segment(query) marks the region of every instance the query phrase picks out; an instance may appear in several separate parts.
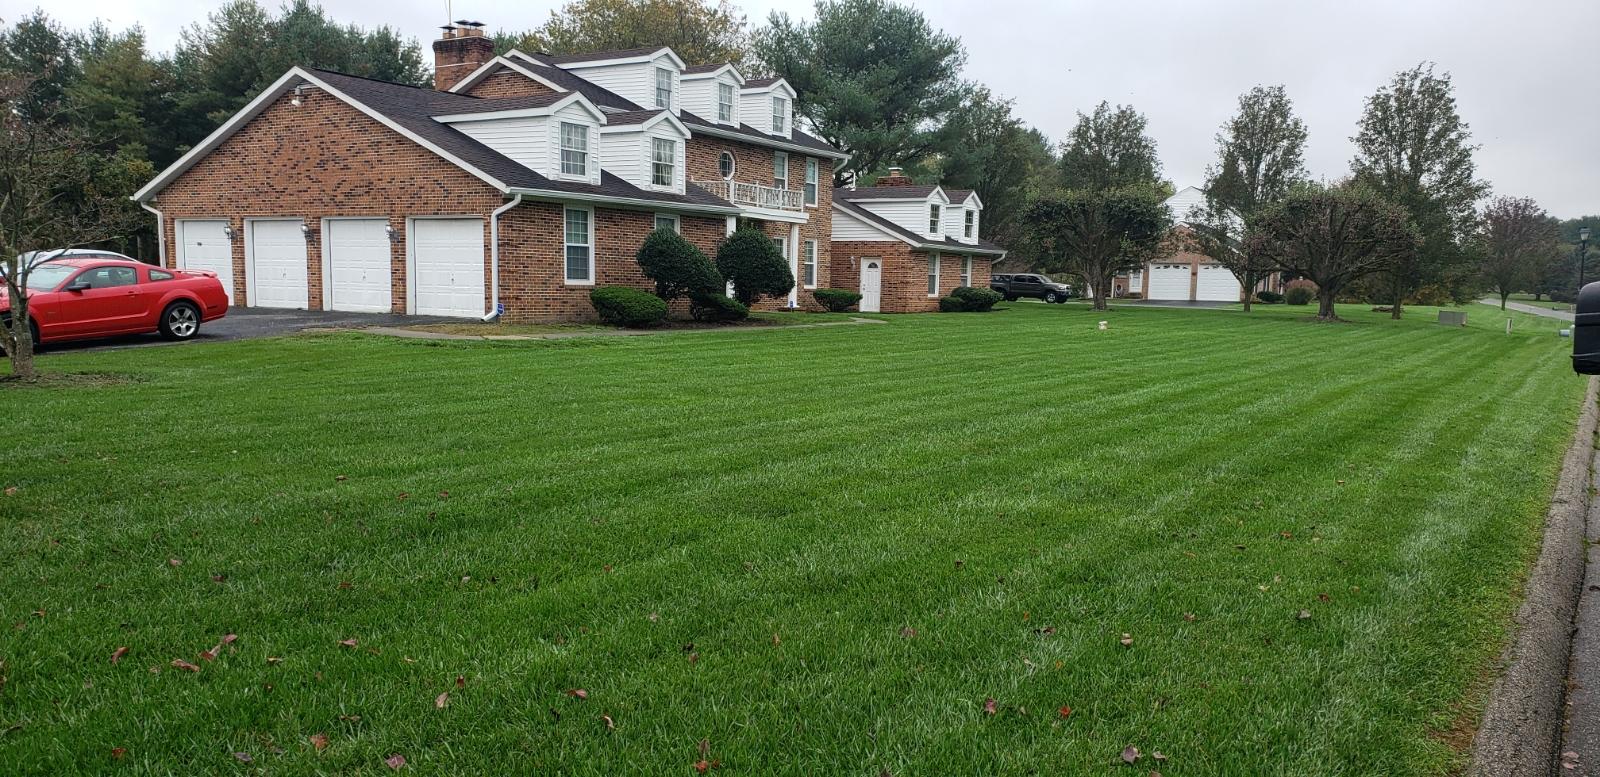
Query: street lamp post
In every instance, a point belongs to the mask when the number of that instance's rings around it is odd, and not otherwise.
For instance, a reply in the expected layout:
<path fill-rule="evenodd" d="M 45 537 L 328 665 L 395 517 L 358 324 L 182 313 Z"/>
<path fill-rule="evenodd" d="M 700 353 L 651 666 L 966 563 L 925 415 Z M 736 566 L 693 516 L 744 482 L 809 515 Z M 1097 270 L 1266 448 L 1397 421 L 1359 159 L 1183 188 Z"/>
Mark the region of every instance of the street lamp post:
<path fill-rule="evenodd" d="M 1579 243 L 1578 249 L 1579 261 L 1579 290 L 1581 291 L 1584 285 L 1584 281 L 1587 246 L 1590 234 L 1590 230 L 1587 226 L 1579 229 L 1578 233 Z"/>

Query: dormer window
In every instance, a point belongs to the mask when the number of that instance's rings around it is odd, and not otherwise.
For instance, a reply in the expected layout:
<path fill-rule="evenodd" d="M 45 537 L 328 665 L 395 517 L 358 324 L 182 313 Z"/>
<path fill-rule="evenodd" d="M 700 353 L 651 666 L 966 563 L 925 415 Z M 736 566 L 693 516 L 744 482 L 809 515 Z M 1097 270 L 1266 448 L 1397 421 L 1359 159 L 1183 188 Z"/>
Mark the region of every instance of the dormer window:
<path fill-rule="evenodd" d="M 584 125 L 566 122 L 560 122 L 560 142 L 561 174 L 566 175 L 587 177 L 588 173 L 587 167 L 589 128 Z"/>
<path fill-rule="evenodd" d="M 787 106 L 788 102 L 785 98 L 778 96 L 772 96 L 772 134 L 781 135 L 787 134 Z"/>
<path fill-rule="evenodd" d="M 671 109 L 673 72 L 666 68 L 657 68 L 655 72 L 655 104 L 657 108 Z"/>
<path fill-rule="evenodd" d="M 725 123 L 732 123 L 734 114 L 734 85 L 726 83 L 718 83 L 718 121 Z"/>
<path fill-rule="evenodd" d="M 929 215 L 929 228 L 928 232 L 932 235 L 940 235 L 941 207 L 938 203 L 930 204 Z"/>
<path fill-rule="evenodd" d="M 670 139 L 654 138 L 653 143 L 652 168 L 652 184 L 656 186 L 669 187 L 674 186 L 675 172 L 676 142 Z"/>
<path fill-rule="evenodd" d="M 964 219 L 964 236 L 969 239 L 974 238 L 976 229 L 976 212 L 970 208 L 965 210 Z"/>

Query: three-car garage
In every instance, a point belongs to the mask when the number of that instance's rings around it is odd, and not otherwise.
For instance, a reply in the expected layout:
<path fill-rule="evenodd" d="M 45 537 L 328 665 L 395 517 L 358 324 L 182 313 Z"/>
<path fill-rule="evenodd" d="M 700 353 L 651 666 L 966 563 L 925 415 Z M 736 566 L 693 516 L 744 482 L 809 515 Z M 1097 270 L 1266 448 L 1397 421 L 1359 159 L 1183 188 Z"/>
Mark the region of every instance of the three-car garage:
<path fill-rule="evenodd" d="M 215 272 L 228 292 L 230 304 L 254 307 L 381 313 L 396 311 L 432 316 L 479 317 L 485 313 L 486 245 L 484 219 L 475 217 L 416 217 L 405 220 L 403 265 L 397 266 L 396 235 L 390 219 L 382 217 L 329 217 L 309 222 L 305 219 L 264 217 L 232 222 L 225 219 L 178 219 L 174 224 L 177 267 Z M 242 244 L 243 284 L 235 284 L 235 242 Z M 243 225 L 243 235 L 235 235 L 235 224 Z"/>

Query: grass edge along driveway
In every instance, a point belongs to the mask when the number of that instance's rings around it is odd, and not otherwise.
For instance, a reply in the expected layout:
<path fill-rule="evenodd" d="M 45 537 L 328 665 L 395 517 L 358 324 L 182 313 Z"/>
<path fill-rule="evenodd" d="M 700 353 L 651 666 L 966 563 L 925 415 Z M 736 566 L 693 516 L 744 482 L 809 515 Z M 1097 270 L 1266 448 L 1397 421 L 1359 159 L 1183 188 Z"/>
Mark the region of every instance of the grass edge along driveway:
<path fill-rule="evenodd" d="M 1294 311 L 1078 310 L 1020 304 L 993 315 L 901 316 L 882 326 L 509 344 L 421 343 L 348 334 L 59 356 L 46 369 L 130 374 L 130 383 L 25 389 L 27 410 L 7 419 L 8 436 L 31 441 L 5 471 L 0 658 L 0 773 L 380 773 L 394 754 L 414 773 L 696 773 L 811 774 L 1124 773 L 1124 748 L 1139 748 L 1138 773 L 1442 774 L 1462 763 L 1452 732 L 1476 718 L 1478 688 L 1503 639 L 1582 392 L 1550 323 L 1527 321 L 1509 336 L 1481 315 L 1463 330 L 1347 309 L 1352 324 L 1310 325 Z"/>

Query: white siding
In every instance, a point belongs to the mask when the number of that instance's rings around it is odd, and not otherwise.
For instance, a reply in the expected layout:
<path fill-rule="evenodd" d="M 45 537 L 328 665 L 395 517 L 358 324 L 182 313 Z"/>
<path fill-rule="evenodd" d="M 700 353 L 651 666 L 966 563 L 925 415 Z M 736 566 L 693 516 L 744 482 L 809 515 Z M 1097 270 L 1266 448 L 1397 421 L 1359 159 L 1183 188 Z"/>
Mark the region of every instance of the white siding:
<path fill-rule="evenodd" d="M 603 169 L 637 186 L 641 182 L 641 150 L 644 144 L 642 131 L 634 132 L 608 132 L 601 135 L 601 158 Z"/>
<path fill-rule="evenodd" d="M 740 121 L 740 88 L 733 76 L 728 72 L 713 78 L 702 78 L 690 80 L 680 80 L 680 88 L 682 96 L 682 108 L 709 122 L 718 122 L 718 102 L 719 84 L 726 84 L 733 88 L 733 111 L 732 120 L 735 125 Z"/>
<path fill-rule="evenodd" d="M 786 138 L 792 137 L 793 119 L 794 95 L 778 84 L 773 88 L 763 87 L 757 90 L 745 90 L 736 100 L 740 121 L 764 133 L 772 134 L 772 97 L 776 95 L 785 98 L 785 132 L 781 135 Z"/>
<path fill-rule="evenodd" d="M 567 122 L 589 126 L 589 150 L 588 183 L 599 185 L 601 178 L 601 171 L 604 164 L 602 156 L 603 151 L 598 125 L 591 114 L 576 102 L 562 108 L 554 113 L 549 123 L 547 160 L 543 168 L 538 170 L 541 174 L 562 180 L 576 180 L 572 177 L 560 174 L 560 123 Z"/>
<path fill-rule="evenodd" d="M 841 210 L 835 210 L 833 214 L 832 229 L 832 241 L 893 241 L 897 239 L 885 235 L 880 228 L 865 223 L 854 216 Z"/>
<path fill-rule="evenodd" d="M 549 174 L 550 168 L 552 125 L 549 118 L 543 116 L 455 122 L 452 127 L 521 164 L 544 174 Z M 585 113 L 583 119 L 584 123 L 593 123 Z"/>
<path fill-rule="evenodd" d="M 594 66 L 582 62 L 560 66 L 595 84 L 611 91 L 647 109 L 655 109 L 655 73 L 658 66 L 673 71 L 673 108 L 675 115 L 681 103 L 682 93 L 679 70 L 671 58 L 664 54 L 650 62 Z"/>
<path fill-rule="evenodd" d="M 925 200 L 907 201 L 876 201 L 868 200 L 854 203 L 869 211 L 886 219 L 903 228 L 920 235 L 928 235 L 929 219 L 929 205 L 936 201 Z M 941 212 L 941 222 L 947 221 L 947 215 Z"/>

